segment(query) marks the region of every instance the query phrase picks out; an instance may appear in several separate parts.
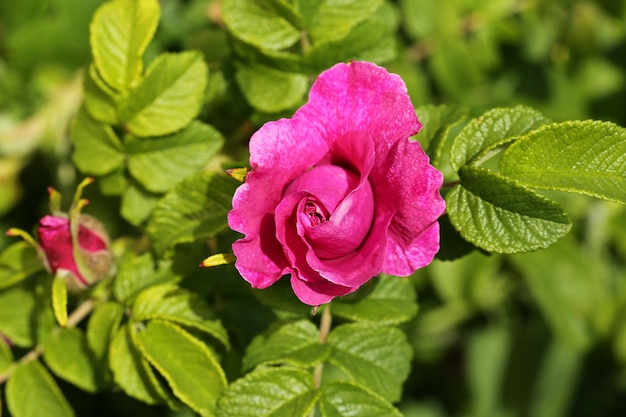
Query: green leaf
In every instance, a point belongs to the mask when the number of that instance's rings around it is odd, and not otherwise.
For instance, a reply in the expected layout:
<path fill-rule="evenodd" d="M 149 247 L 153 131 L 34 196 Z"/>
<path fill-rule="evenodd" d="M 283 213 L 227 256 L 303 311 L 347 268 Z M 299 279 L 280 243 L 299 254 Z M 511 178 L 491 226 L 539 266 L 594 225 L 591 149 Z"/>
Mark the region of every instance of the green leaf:
<path fill-rule="evenodd" d="M 65 328 L 54 332 L 45 340 L 43 356 L 47 365 L 54 374 L 88 392 L 94 393 L 103 387 L 104 384 L 100 370 L 97 366 L 93 352 L 88 348 L 86 336 L 81 330 L 74 328 Z"/>
<path fill-rule="evenodd" d="M 102 77 L 110 86 L 119 91 L 125 91 L 140 77 L 142 70 L 142 56 L 156 30 L 160 15 L 160 8 L 157 0 L 115 0 L 104 4 L 95 12 L 90 28 L 90 40 L 95 64 Z"/>
<path fill-rule="evenodd" d="M 125 166 L 122 165 L 110 173 L 103 176 L 98 179 L 97 184 L 99 188 L 103 195 L 108 196 L 118 196 L 123 194 L 127 187 L 129 182 L 126 177 L 125 170 L 126 172 Z"/>
<path fill-rule="evenodd" d="M 301 31 L 290 23 L 287 17 L 281 16 L 278 11 L 266 3 L 256 0 L 231 0 L 222 4 L 222 19 L 232 35 L 246 43 L 262 49 L 279 50 L 291 47 L 301 40 Z"/>
<path fill-rule="evenodd" d="M 55 317 L 60 326 L 65 327 L 67 324 L 68 317 L 67 308 L 67 290 L 66 277 L 57 273 L 53 280 L 52 287 L 52 305 Z"/>
<path fill-rule="evenodd" d="M 92 119 L 84 108 L 80 110 L 77 117 L 71 126 L 70 134 L 74 147 L 72 159 L 80 171 L 86 174 L 103 175 L 113 171 L 122 165 L 125 158 L 123 146 L 109 125 L 99 123 Z"/>
<path fill-rule="evenodd" d="M 151 239 L 157 252 L 161 253 L 170 247 L 178 243 L 194 241 L 200 239 L 212 237 L 227 226 L 226 216 L 232 205 L 231 201 L 235 189 L 239 183 L 235 180 L 226 176 L 208 172 L 201 172 L 185 179 L 184 181 L 176 186 L 158 203 L 146 228 L 147 233 Z"/>
<path fill-rule="evenodd" d="M 153 285 L 178 282 L 181 278 L 173 274 L 165 267 L 161 268 L 162 263 L 157 270 L 150 252 L 139 255 L 131 252 L 127 252 L 118 265 L 119 270 L 114 282 L 113 291 L 117 300 L 128 303 L 138 294 L 145 289 Z"/>
<path fill-rule="evenodd" d="M 1 374 L 8 370 L 14 362 L 14 358 L 11 350 L 7 344 L 2 338 L 0 334 L 0 374 Z"/>
<path fill-rule="evenodd" d="M 73 417 L 75 414 L 56 383 L 51 376 L 41 364 L 37 361 L 31 361 L 18 366 L 7 383 L 6 392 L 6 400 L 9 411 L 13 417 Z"/>
<path fill-rule="evenodd" d="M 466 125 L 456 138 L 452 147 L 451 159 L 452 167 L 456 170 L 469 163 L 476 164 L 479 159 L 494 148 L 512 140 L 517 137 L 531 131 L 550 121 L 540 113 L 532 108 L 521 106 L 511 108 L 498 108 L 490 110 L 479 117 L 472 120 Z"/>
<path fill-rule="evenodd" d="M 135 138 L 127 143 L 128 159 L 128 168 L 133 177 L 143 185 L 148 191 L 156 193 L 166 192 L 187 176 L 202 169 L 213 155 L 221 149 L 224 141 L 220 133 L 210 126 L 199 122 L 192 122 L 188 127 L 181 131 L 166 137 L 142 139 Z"/>
<path fill-rule="evenodd" d="M 5 335 L 16 345 L 22 347 L 28 347 L 34 345 L 35 327 L 32 318 L 36 311 L 36 295 L 34 291 L 34 287 L 28 280 L 18 285 L 10 287 L 0 291 L 0 333 Z"/>
<path fill-rule="evenodd" d="M 113 125 L 118 123 L 118 119 L 116 107 L 118 98 L 116 93 L 101 79 L 93 62 L 89 67 L 88 71 L 84 75 L 84 91 L 85 95 L 84 99 L 85 107 L 90 116 L 99 122 Z"/>
<path fill-rule="evenodd" d="M 132 224 L 138 226 L 148 219 L 153 211 L 162 195 L 148 191 L 140 184 L 132 180 L 128 182 L 121 201 L 120 213 L 122 217 Z"/>
<path fill-rule="evenodd" d="M 309 415 L 319 394 L 313 389 L 313 378 L 311 373 L 298 369 L 286 367 L 266 368 L 261 367 L 257 369 L 231 384 L 218 402 L 217 417 L 276 417 L 280 416 L 299 417 L 305 417 Z"/>
<path fill-rule="evenodd" d="M 124 315 L 124 306 L 115 302 L 106 302 L 96 308 L 94 312 L 90 316 L 86 332 L 87 342 L 96 359 L 101 362 L 107 359 L 107 356 L 112 339 L 119 329 L 121 321 Z"/>
<path fill-rule="evenodd" d="M 179 53 L 163 53 L 155 59 L 147 70 L 145 76 L 137 86 L 132 88 L 119 104 L 119 112 L 120 118 L 125 124 L 127 129 L 133 134 L 140 137 L 166 135 L 179 130 L 188 125 L 198 113 L 202 104 L 208 78 L 208 69 L 201 53 L 188 51 Z"/>
<path fill-rule="evenodd" d="M 37 272 L 44 268 L 38 257 L 37 252 L 33 246 L 24 241 L 20 241 L 9 246 L 0 253 L 0 289 L 11 286 L 27 278 Z"/>
<path fill-rule="evenodd" d="M 412 355 L 412 349 L 408 342 L 404 333 L 394 327 L 375 325 L 364 323 L 352 323 L 339 326 L 332 330 L 326 342 L 332 346 L 329 362 L 339 368 L 355 382 L 368 388 L 390 401 L 394 402 L 400 399 L 403 381 L 408 377 Z"/>
<path fill-rule="evenodd" d="M 502 157 L 500 167 L 502 173 L 531 187 L 579 193 L 626 204 L 626 129 L 609 122 L 589 121 L 572 121 L 547 125 L 526 135 L 510 147 Z"/>
<path fill-rule="evenodd" d="M 333 302 L 332 311 L 334 315 L 356 321 L 365 321 L 383 324 L 395 324 L 407 321 L 417 314 L 417 306 L 415 290 L 408 279 L 383 274 L 379 279 L 372 280 L 353 295 L 338 299 Z"/>
<path fill-rule="evenodd" d="M 298 367 L 312 367 L 325 360 L 329 352 L 329 346 L 320 344 L 319 340 L 320 336 L 317 327 L 308 320 L 301 320 L 288 323 L 255 337 L 246 350 L 242 365 L 244 370 L 248 370 L 260 364 L 288 364 Z"/>
<path fill-rule="evenodd" d="M 239 65 L 237 69 L 236 78 L 242 92 L 251 106 L 260 111 L 267 113 L 276 113 L 293 108 L 302 102 L 305 94 L 308 88 L 308 80 L 305 75 L 285 72 L 262 65 L 258 64 L 250 64 L 246 65 Z"/>
<path fill-rule="evenodd" d="M 465 118 L 469 110 L 467 106 L 459 105 L 441 105 L 437 106 L 431 105 L 427 105 L 416 108 L 416 112 L 419 120 L 423 126 L 416 138 L 430 157 L 433 165 L 438 166 L 441 158 L 442 150 L 451 128 L 462 122 Z"/>
<path fill-rule="evenodd" d="M 365 417 L 402 417 L 403 415 L 389 402 L 376 393 L 355 384 L 342 381 L 335 381 L 322 387 L 320 401 L 320 409 L 323 417 L 348 417 L 352 416 Z"/>
<path fill-rule="evenodd" d="M 210 349 L 201 342 L 179 327 L 170 323 L 158 320 L 151 320 L 143 331 L 137 333 L 143 355 L 147 358 L 150 363 L 167 381 L 175 395 L 182 401 L 203 416 L 214 416 L 216 402 L 226 387 L 227 382 L 223 371 Z"/>
<path fill-rule="evenodd" d="M 513 253 L 526 252 L 548 247 L 565 235 L 570 229 L 570 220 L 560 205 L 506 178 L 482 168 L 464 166 L 459 172 L 461 184 L 450 191 L 446 198 L 450 221 L 466 240 L 490 252 L 505 253 Z"/>
<path fill-rule="evenodd" d="M 383 4 L 383 0 L 370 0 L 366 1 L 358 0 L 335 1 L 329 0 L 309 0 L 299 2 L 299 6 L 301 11 L 305 26 L 312 43 L 317 45 L 331 41 L 343 39 L 350 33 L 352 29 L 360 23 L 369 19 Z"/>
<path fill-rule="evenodd" d="M 132 397 L 148 404 L 161 404 L 167 397 L 167 395 L 154 374 L 147 361 L 142 356 L 138 349 L 133 344 L 130 328 L 128 324 L 124 324 L 113 338 L 110 348 L 109 363 L 116 383 L 123 389 L 125 393 Z"/>
<path fill-rule="evenodd" d="M 219 340 L 224 346 L 229 347 L 228 334 L 209 307 L 198 295 L 185 290 L 173 284 L 162 284 L 149 287 L 140 293 L 136 298 L 132 308 L 133 316 L 136 320 L 146 321 L 153 319 L 159 319 L 172 321 L 181 325 L 192 327 L 207 333 Z"/>

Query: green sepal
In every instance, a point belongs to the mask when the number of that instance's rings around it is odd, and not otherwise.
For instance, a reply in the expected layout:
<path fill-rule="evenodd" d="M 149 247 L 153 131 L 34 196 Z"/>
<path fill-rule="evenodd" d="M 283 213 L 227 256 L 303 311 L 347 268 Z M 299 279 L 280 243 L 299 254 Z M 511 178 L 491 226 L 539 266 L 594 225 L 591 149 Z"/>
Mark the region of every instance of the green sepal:
<path fill-rule="evenodd" d="M 68 319 L 67 306 L 67 291 L 66 276 L 61 274 L 57 273 L 53 279 L 52 288 L 52 306 L 57 323 L 62 327 L 66 327 Z"/>

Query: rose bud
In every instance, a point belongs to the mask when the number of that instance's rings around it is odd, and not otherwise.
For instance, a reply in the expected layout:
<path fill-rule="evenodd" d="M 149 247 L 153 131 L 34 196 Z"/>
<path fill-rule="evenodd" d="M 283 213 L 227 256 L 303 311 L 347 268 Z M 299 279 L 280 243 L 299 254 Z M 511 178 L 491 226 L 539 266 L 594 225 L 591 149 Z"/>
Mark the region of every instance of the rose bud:
<path fill-rule="evenodd" d="M 102 224 L 92 216 L 81 214 L 79 218 L 78 239 L 79 249 L 74 253 L 70 228 L 70 220 L 66 217 L 47 215 L 40 220 L 37 231 L 40 245 L 47 261 L 49 271 L 54 274 L 62 273 L 69 277 L 67 284 L 69 289 L 77 289 L 85 287 L 102 279 L 109 273 L 113 263 L 113 256 L 109 246 L 109 238 Z M 74 256 L 81 256 L 82 260 L 77 260 Z"/>
<path fill-rule="evenodd" d="M 245 236 L 233 244 L 237 271 L 255 288 L 267 288 L 285 274 L 290 274 L 291 285 L 297 297 L 306 304 L 316 306 L 352 292 L 381 272 L 405 277 L 430 263 L 439 248 L 439 226 L 437 220 L 446 208 L 439 191 L 444 177 L 431 164 L 418 142 L 409 140 L 421 127 L 403 81 L 382 68 L 366 61 L 337 65 L 321 74 L 311 89 L 309 99 L 291 118 L 267 123 L 253 135 L 250 141 L 250 169 L 243 184 L 236 190 L 228 220 L 230 227 Z"/>

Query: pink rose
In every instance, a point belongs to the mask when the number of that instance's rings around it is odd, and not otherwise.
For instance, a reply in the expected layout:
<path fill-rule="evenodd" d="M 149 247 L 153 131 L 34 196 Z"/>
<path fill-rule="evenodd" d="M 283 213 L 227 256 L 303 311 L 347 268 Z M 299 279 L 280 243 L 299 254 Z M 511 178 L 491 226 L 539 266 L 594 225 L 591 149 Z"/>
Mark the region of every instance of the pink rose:
<path fill-rule="evenodd" d="M 37 231 L 40 245 L 45 255 L 50 271 L 54 274 L 59 272 L 67 274 L 72 278 L 68 282 L 70 288 L 77 288 L 84 287 L 106 276 L 112 265 L 112 254 L 110 250 L 108 237 L 102 225 L 95 218 L 85 215 L 81 215 L 78 236 L 78 240 L 80 248 L 79 254 L 83 257 L 84 264 L 88 271 L 81 272 L 76 261 L 71 238 L 69 218 L 47 215 L 40 220 Z M 87 273 L 92 276 L 91 281 L 87 275 Z"/>
<path fill-rule="evenodd" d="M 433 167 L 418 142 L 408 140 L 422 128 L 401 78 L 371 63 L 354 62 L 347 64 L 338 64 L 321 74 L 310 90 L 309 101 L 290 118 L 267 123 L 253 135 L 250 141 L 250 172 L 233 197 L 233 208 L 228 217 L 230 228 L 246 235 L 233 244 L 237 270 L 254 288 L 267 288 L 285 274 L 291 274 L 291 285 L 297 297 L 304 303 L 314 306 L 329 302 L 335 297 L 351 293 L 379 273 L 406 276 L 430 263 L 439 248 L 439 226 L 436 219 L 445 211 L 445 203 L 439 193 L 443 175 Z"/>

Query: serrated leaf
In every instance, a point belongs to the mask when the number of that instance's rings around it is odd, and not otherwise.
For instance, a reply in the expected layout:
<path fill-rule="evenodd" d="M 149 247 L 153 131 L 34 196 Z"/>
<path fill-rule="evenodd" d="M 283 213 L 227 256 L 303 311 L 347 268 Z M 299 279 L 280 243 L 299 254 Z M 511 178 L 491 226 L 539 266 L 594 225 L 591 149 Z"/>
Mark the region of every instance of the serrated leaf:
<path fill-rule="evenodd" d="M 313 389 L 313 378 L 311 373 L 298 369 L 285 367 L 271 368 L 257 368 L 257 369 L 231 384 L 219 401 L 216 416 L 221 417 L 276 417 L 280 416 L 299 417 L 305 417 L 309 415 L 319 394 Z"/>
<path fill-rule="evenodd" d="M 488 111 L 481 116 L 472 120 L 466 125 L 455 139 L 451 153 L 451 166 L 456 170 L 469 163 L 474 163 L 490 150 L 517 137 L 535 129 L 549 121 L 538 111 L 528 107 L 517 106 L 512 108 L 497 108 Z"/>
<path fill-rule="evenodd" d="M 117 95 L 100 77 L 94 64 L 92 63 L 84 75 L 84 91 L 85 95 L 84 99 L 85 107 L 90 116 L 99 122 L 113 125 L 118 123 L 117 108 Z"/>
<path fill-rule="evenodd" d="M 166 135 L 177 131 L 188 125 L 198 113 L 202 104 L 208 78 L 208 69 L 201 53 L 188 51 L 179 53 L 164 53 L 160 55 L 153 61 L 138 85 L 130 90 L 120 103 L 119 108 L 119 115 L 126 127 L 132 134 L 141 137 Z"/>
<path fill-rule="evenodd" d="M 338 40 L 345 38 L 355 26 L 371 17 L 380 7 L 384 2 L 381 0 L 370 0 L 366 1 L 358 0 L 349 0 L 340 2 L 327 0 L 315 0 L 311 1 L 302 1 L 298 3 L 302 14 L 306 30 L 313 44 L 317 45 L 331 41 Z"/>
<path fill-rule="evenodd" d="M 479 247 L 491 252 L 504 253 L 513 253 L 526 252 L 548 247 L 565 235 L 570 229 L 571 223 L 567 215 L 558 204 L 513 181 L 482 168 L 464 166 L 459 172 L 461 184 L 450 191 L 446 198 L 448 214 L 452 223 L 465 239 Z"/>
<path fill-rule="evenodd" d="M 266 3 L 254 0 L 232 0 L 222 4 L 222 17 L 225 24 L 234 36 L 246 43 L 262 49 L 279 50 L 293 46 L 301 40 L 301 32 L 287 18 L 280 15 L 277 10 L 272 8 Z"/>
<path fill-rule="evenodd" d="M 61 327 L 66 327 L 68 318 L 67 307 L 67 292 L 66 277 L 57 273 L 53 280 L 52 287 L 52 305 L 55 317 Z"/>
<path fill-rule="evenodd" d="M 332 310 L 334 315 L 356 321 L 364 321 L 382 324 L 395 324 L 407 321 L 417 314 L 417 306 L 415 290 L 408 279 L 386 275 L 381 275 L 379 279 L 373 280 L 353 295 L 339 299 L 333 302 Z"/>
<path fill-rule="evenodd" d="M 626 129 L 609 122 L 589 121 L 571 121 L 547 125 L 526 135 L 508 149 L 501 159 L 500 168 L 503 174 L 531 187 L 580 193 L 620 203 L 626 204 Z"/>
<path fill-rule="evenodd" d="M 102 77 L 110 86 L 119 91 L 124 91 L 140 78 L 142 70 L 142 56 L 156 30 L 160 15 L 160 8 L 157 0 L 115 0 L 103 4 L 95 13 L 90 26 L 90 41 L 95 64 Z"/>
<path fill-rule="evenodd" d="M 355 382 L 376 392 L 389 401 L 399 401 L 401 393 L 402 385 L 409 374 L 412 355 L 412 349 L 407 340 L 405 334 L 395 327 L 384 326 L 361 323 L 352 323 L 339 326 L 332 330 L 326 342 L 332 346 L 329 362 L 339 368 Z"/>
<path fill-rule="evenodd" d="M 170 323 L 159 320 L 151 320 L 145 329 L 137 334 L 141 347 L 142 353 L 150 363 L 167 381 L 175 396 L 203 416 L 214 416 L 216 402 L 226 387 L 227 382 L 223 371 L 210 349 L 201 342 L 179 327 Z"/>
<path fill-rule="evenodd" d="M 389 402 L 374 392 L 352 383 L 340 381 L 335 381 L 322 386 L 320 401 L 320 410 L 323 417 L 348 417 L 352 416 L 365 417 L 402 417 L 403 415 Z"/>
<path fill-rule="evenodd" d="M 319 331 L 315 325 L 308 320 L 300 320 L 285 324 L 276 329 L 271 329 L 265 333 L 255 337 L 246 350 L 242 365 L 244 370 L 248 370 L 260 364 L 277 364 L 286 363 L 298 367 L 312 367 L 323 361 L 329 354 L 329 345 L 319 343 Z"/>
<path fill-rule="evenodd" d="M 123 164 L 125 156 L 123 146 L 109 125 L 102 124 L 97 122 L 88 115 L 84 108 L 79 111 L 77 118 L 71 125 L 70 135 L 74 148 L 72 159 L 80 171 L 86 174 L 99 175 L 104 175 L 115 170 Z"/>
<path fill-rule="evenodd" d="M 11 286 L 27 278 L 37 272 L 44 268 L 38 257 L 37 252 L 34 247 L 26 242 L 22 241 L 13 244 L 4 249 L 0 254 L 0 289 Z"/>
<path fill-rule="evenodd" d="M 0 375 L 9 369 L 14 362 L 14 358 L 11 350 L 5 341 L 0 334 Z"/>
<path fill-rule="evenodd" d="M 251 106 L 260 111 L 267 113 L 276 113 L 293 108 L 302 102 L 305 94 L 308 88 L 308 79 L 306 75 L 300 74 L 290 73 L 278 70 L 259 64 L 248 64 L 246 65 L 239 65 L 236 74 L 236 79 L 246 99 Z"/>
<path fill-rule="evenodd" d="M 158 269 L 155 269 L 154 261 L 150 253 L 139 255 L 129 252 L 121 259 L 118 267 L 119 269 L 114 281 L 113 291 L 117 300 L 127 303 L 143 290 L 153 285 L 178 282 L 181 278 L 173 274 L 166 268 L 162 268 L 163 264 L 160 264 Z"/>
<path fill-rule="evenodd" d="M 97 361 L 102 361 L 106 360 L 108 351 L 113 337 L 118 331 L 122 319 L 124 315 L 124 306 L 115 302 L 106 302 L 95 309 L 89 319 L 86 332 L 87 342 Z"/>
<path fill-rule="evenodd" d="M 238 182 L 229 177 L 208 172 L 201 172 L 185 179 L 185 180 L 176 186 L 159 201 L 146 228 L 147 233 L 154 245 L 156 251 L 160 253 L 177 243 L 189 242 L 204 238 L 212 237 L 227 226 L 226 216 L 232 205 L 231 200 Z"/>
<path fill-rule="evenodd" d="M 138 181 L 150 192 L 159 193 L 165 192 L 189 175 L 202 169 L 213 155 L 221 149 L 224 141 L 220 133 L 210 126 L 199 122 L 193 122 L 187 127 L 181 131 L 166 137 L 141 139 L 135 138 L 127 143 L 128 159 L 128 168 L 133 177 Z"/>
<path fill-rule="evenodd" d="M 134 345 L 131 337 L 129 325 L 125 323 L 113 338 L 110 348 L 109 363 L 116 383 L 130 396 L 148 404 L 161 404 L 167 396 L 150 367 L 148 363 Z"/>
<path fill-rule="evenodd" d="M 129 180 L 123 194 L 121 202 L 120 213 L 125 220 L 134 225 L 140 225 L 147 220 L 153 211 L 162 195 L 163 194 L 154 193 L 147 190 L 140 184 L 133 180 Z"/>
<path fill-rule="evenodd" d="M 438 166 L 445 141 L 449 134 L 451 128 L 462 122 L 466 118 L 469 108 L 463 105 L 428 105 L 415 108 L 419 120 L 423 126 L 416 138 L 420 143 L 430 157 L 433 165 Z"/>
<path fill-rule="evenodd" d="M 6 400 L 9 411 L 13 417 L 73 417 L 75 414 L 56 383 L 44 367 L 37 361 L 31 361 L 19 365 L 11 376 L 7 383 L 6 392 Z"/>
<path fill-rule="evenodd" d="M 54 374 L 88 392 L 94 393 L 103 387 L 104 383 L 100 370 L 96 363 L 96 359 L 92 351 L 88 348 L 86 336 L 81 330 L 74 328 L 65 328 L 54 332 L 45 339 L 43 356 L 47 365 Z"/>
<path fill-rule="evenodd" d="M 157 318 L 175 322 L 181 325 L 192 327 L 205 332 L 219 340 L 224 346 L 229 347 L 228 334 L 219 321 L 215 319 L 215 315 L 204 301 L 196 295 L 173 284 L 162 284 L 149 287 L 137 296 L 133 305 L 133 316 L 136 320 L 145 321 Z"/>

